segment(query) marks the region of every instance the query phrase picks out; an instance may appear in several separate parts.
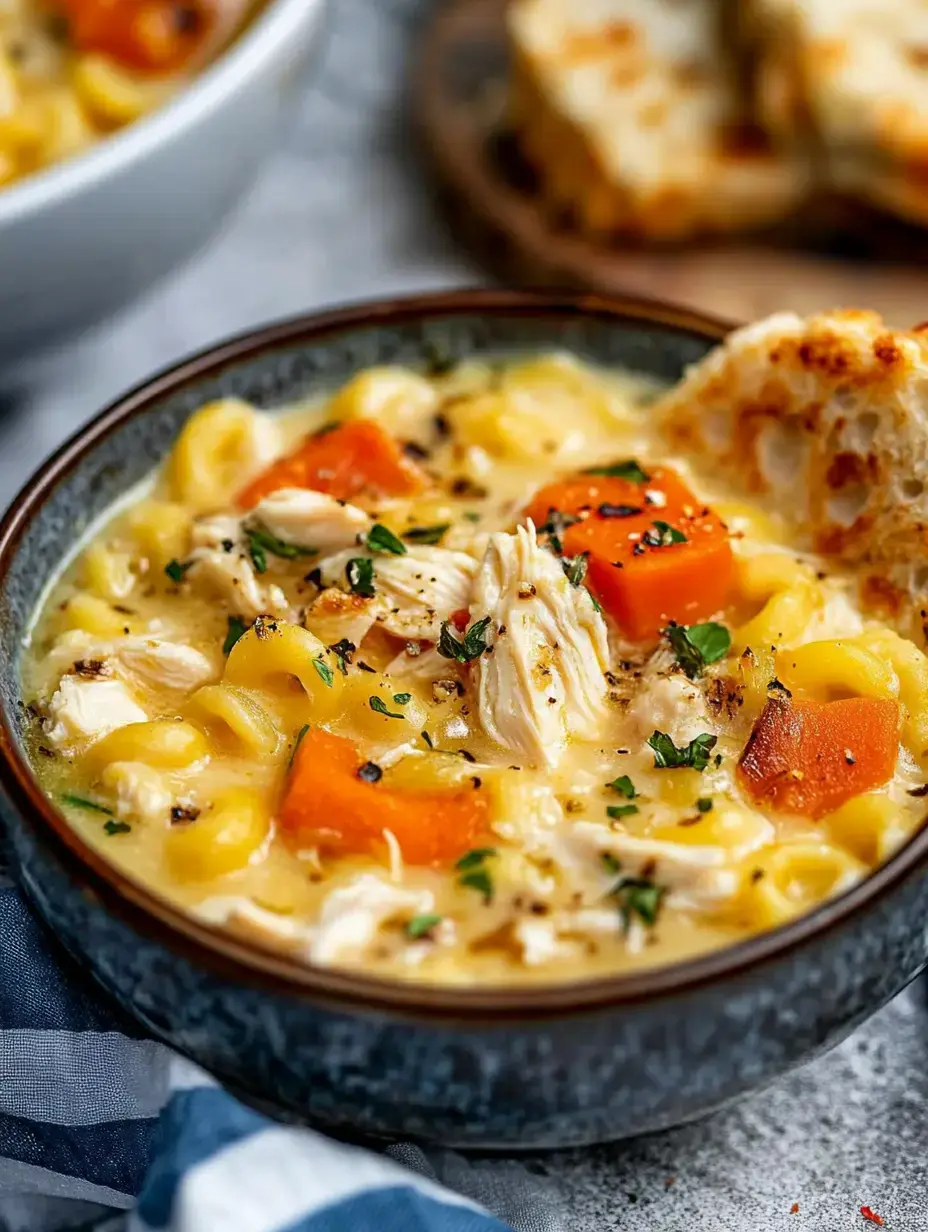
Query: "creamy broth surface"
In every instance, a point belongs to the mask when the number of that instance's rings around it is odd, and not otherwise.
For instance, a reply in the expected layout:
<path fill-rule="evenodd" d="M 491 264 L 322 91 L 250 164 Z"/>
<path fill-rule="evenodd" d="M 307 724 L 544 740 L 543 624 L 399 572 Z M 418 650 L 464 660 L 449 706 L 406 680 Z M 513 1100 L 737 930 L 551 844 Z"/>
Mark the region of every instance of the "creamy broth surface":
<path fill-rule="evenodd" d="M 308 961 L 416 980 L 455 983 L 570 980 L 680 960 L 786 922 L 863 878 L 922 824 L 919 720 L 928 662 L 914 646 L 860 612 L 853 583 L 788 540 L 774 513 L 732 501 L 720 481 L 667 452 L 648 409 L 657 391 L 643 379 L 590 368 L 566 354 L 416 373 L 393 367 L 362 372 L 330 397 L 269 415 L 232 400 L 208 405 L 190 418 L 165 466 L 96 530 L 47 595 L 25 654 L 24 691 L 33 713 L 29 747 L 41 785 L 84 838 L 134 878 L 198 916 Z M 820 759 L 805 760 L 812 732 Z"/>

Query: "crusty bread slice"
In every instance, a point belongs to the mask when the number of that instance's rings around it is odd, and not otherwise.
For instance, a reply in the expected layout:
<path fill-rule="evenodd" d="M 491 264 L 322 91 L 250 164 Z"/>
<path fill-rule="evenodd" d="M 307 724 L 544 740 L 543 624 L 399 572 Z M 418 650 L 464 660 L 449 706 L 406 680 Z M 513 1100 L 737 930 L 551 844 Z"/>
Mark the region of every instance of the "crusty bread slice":
<path fill-rule="evenodd" d="M 737 330 L 684 377 L 655 407 L 664 435 L 676 448 L 724 472 L 729 482 L 786 517 L 818 553 L 860 570 L 864 603 L 896 618 L 909 633 L 924 641 L 928 596 L 928 331 L 891 331 L 877 314 L 863 311 L 835 311 L 805 319 L 784 312 Z"/>
<path fill-rule="evenodd" d="M 543 194 L 555 212 L 566 214 L 586 232 L 598 235 L 666 240 L 759 227 L 780 220 L 805 196 L 808 176 L 801 160 L 776 155 L 746 122 L 734 66 L 725 53 L 721 10 L 715 0 L 512 0 L 506 12 L 512 57 L 510 112 L 527 158 L 540 173 Z"/>
<path fill-rule="evenodd" d="M 918 222 L 928 221 L 928 192 L 924 189 L 928 164 L 928 2 L 915 0 L 744 0 L 740 14 L 745 46 L 750 46 L 754 63 L 755 107 L 758 117 L 782 142 L 816 150 L 821 171 L 832 185 Z"/>

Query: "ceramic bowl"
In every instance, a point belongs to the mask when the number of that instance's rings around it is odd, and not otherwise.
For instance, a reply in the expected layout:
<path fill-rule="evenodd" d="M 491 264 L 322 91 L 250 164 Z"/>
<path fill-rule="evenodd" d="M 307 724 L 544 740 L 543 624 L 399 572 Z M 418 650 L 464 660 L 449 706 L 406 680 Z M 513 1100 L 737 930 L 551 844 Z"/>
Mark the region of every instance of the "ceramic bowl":
<path fill-rule="evenodd" d="M 205 245 L 253 179 L 269 148 L 292 85 L 318 33 L 324 0 L 273 0 L 266 9 L 218 59 L 167 105 L 93 147 L 86 153 L 0 191 L 0 362 L 6 364 L 92 324 L 136 297 Z"/>
<path fill-rule="evenodd" d="M 89 523 L 164 456 L 187 415 L 210 398 L 236 395 L 268 409 L 337 385 L 362 366 L 383 363 L 426 365 L 449 359 L 566 348 L 601 364 L 619 365 L 671 381 L 722 337 L 726 326 L 684 311 L 643 302 L 471 292 L 359 307 L 274 326 L 198 356 L 126 396 L 68 442 L 28 484 L 0 525 L 0 781 L 17 875 L 38 911 L 85 969 L 152 1033 L 263 1105 L 353 1135 L 402 1136 L 470 1147 L 549 1148 L 590 1143 L 660 1129 L 709 1112 L 837 1042 L 917 974 L 928 955 L 927 830 L 865 882 L 787 927 L 682 964 L 589 982 L 510 989 L 420 987 L 300 965 L 186 917 L 89 850 L 37 787 L 23 752 L 17 651 L 44 584 Z"/>

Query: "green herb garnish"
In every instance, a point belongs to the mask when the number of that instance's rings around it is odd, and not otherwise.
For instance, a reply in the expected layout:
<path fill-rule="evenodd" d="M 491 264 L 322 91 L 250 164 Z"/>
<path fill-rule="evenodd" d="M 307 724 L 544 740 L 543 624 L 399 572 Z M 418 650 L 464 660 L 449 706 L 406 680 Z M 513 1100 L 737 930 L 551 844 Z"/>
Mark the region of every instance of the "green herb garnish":
<path fill-rule="evenodd" d="M 403 538 L 411 542 L 429 545 L 439 544 L 445 533 L 450 529 L 451 523 L 431 526 L 413 527 L 403 532 Z"/>
<path fill-rule="evenodd" d="M 101 813 L 108 816 L 113 815 L 110 809 L 98 803 L 71 793 L 63 793 L 60 798 L 63 803 L 72 807 L 80 808 Z"/>
<path fill-rule="evenodd" d="M 479 512 L 468 510 L 463 513 L 462 517 L 469 522 L 476 523 L 480 521 L 482 516 Z"/>
<path fill-rule="evenodd" d="M 484 868 L 479 868 L 463 874 L 458 878 L 458 882 L 461 886 L 475 889 L 482 894 L 485 904 L 489 904 L 493 897 L 493 884 L 489 871 Z"/>
<path fill-rule="evenodd" d="M 382 524 L 376 522 L 365 535 L 365 544 L 370 551 L 383 554 L 406 555 L 408 550 L 406 546 L 395 534 Z"/>
<path fill-rule="evenodd" d="M 171 580 L 178 584 L 182 582 L 186 573 L 192 566 L 194 562 L 181 563 L 176 559 L 172 559 L 165 567 L 164 572 Z"/>
<path fill-rule="evenodd" d="M 104 823 L 103 829 L 105 834 L 109 836 L 131 832 L 132 827 L 127 823 L 122 821 L 118 821 L 111 818 Z"/>
<path fill-rule="evenodd" d="M 352 661 L 350 656 L 356 651 L 356 646 L 346 638 L 342 638 L 337 642 L 327 648 L 331 653 L 335 654 L 337 661 L 339 670 L 343 675 L 347 675 L 348 664 Z"/>
<path fill-rule="evenodd" d="M 628 459 L 604 466 L 587 468 L 584 473 L 588 474 L 622 478 L 635 483 L 647 483 L 651 477 L 645 472 L 637 461 L 633 459 Z"/>
<path fill-rule="evenodd" d="M 710 812 L 713 808 L 713 802 L 711 798 L 707 797 L 701 797 L 696 800 L 696 807 L 699 812 L 703 814 Z"/>
<path fill-rule="evenodd" d="M 399 705 L 406 705 L 411 700 L 412 694 L 407 692 L 405 693 L 393 694 L 393 702 Z"/>
<path fill-rule="evenodd" d="M 633 804 L 625 804 L 627 805 L 607 806 L 606 811 L 608 816 L 613 819 L 617 819 L 638 813 L 638 806 Z"/>
<path fill-rule="evenodd" d="M 292 767 L 296 755 L 303 740 L 310 728 L 308 724 L 302 726 L 297 734 L 291 754 L 288 763 L 288 769 Z"/>
<path fill-rule="evenodd" d="M 563 557 L 561 563 L 568 581 L 575 587 L 579 587 L 583 582 L 587 574 L 588 560 L 589 553 L 582 553 L 572 558 Z"/>
<path fill-rule="evenodd" d="M 686 746 L 678 749 L 671 737 L 655 729 L 647 743 L 654 753 L 654 768 L 679 768 L 688 767 L 700 771 L 705 769 L 709 761 L 709 754 L 718 741 L 716 736 L 704 733 L 697 736 Z"/>
<path fill-rule="evenodd" d="M 286 559 L 293 559 L 303 556 L 314 556 L 318 554 L 317 548 L 305 547 L 283 541 L 264 529 L 254 527 L 246 530 L 245 534 L 248 542 L 248 549 L 257 572 L 264 573 L 267 569 L 267 553 Z"/>
<path fill-rule="evenodd" d="M 351 592 L 366 598 L 375 596 L 374 577 L 374 565 L 371 558 L 351 558 L 346 565 L 346 576 Z"/>
<path fill-rule="evenodd" d="M 406 923 L 405 930 L 407 937 L 414 940 L 425 936 L 442 921 L 443 916 L 435 914 L 422 914 L 413 917 Z"/>
<path fill-rule="evenodd" d="M 554 508 L 549 508 L 546 522 L 541 526 L 537 528 L 538 533 L 547 535 L 549 539 L 549 545 L 556 554 L 561 554 L 563 550 L 562 535 L 567 528 L 579 521 L 577 516 L 564 513 Z"/>
<path fill-rule="evenodd" d="M 601 605 L 592 593 L 590 593 L 590 598 L 596 612 L 602 614 L 603 610 Z"/>
<path fill-rule="evenodd" d="M 334 678 L 334 674 L 332 670 L 320 656 L 312 660 L 313 666 L 323 683 L 329 688 L 333 687 Z"/>
<path fill-rule="evenodd" d="M 497 849 L 490 847 L 484 847 L 470 850 L 458 859 L 454 867 L 456 871 L 463 872 L 481 866 L 486 859 L 497 855 Z"/>
<path fill-rule="evenodd" d="M 429 748 L 433 749 L 434 747 L 432 739 L 427 731 L 423 730 L 420 734 L 422 738 Z"/>
<path fill-rule="evenodd" d="M 460 641 L 451 631 L 451 624 L 448 620 L 442 623 L 437 649 L 441 656 L 463 663 L 470 662 L 480 657 L 487 649 L 485 633 L 492 619 L 488 616 L 473 623 L 466 631 Z"/>
<path fill-rule="evenodd" d="M 632 781 L 628 775 L 623 775 L 604 785 L 615 791 L 624 797 L 630 800 L 636 798 L 637 793 Z"/>
<path fill-rule="evenodd" d="M 706 666 L 723 658 L 731 647 L 731 635 L 726 627 L 715 621 L 689 626 L 672 624 L 663 630 L 675 654 L 677 661 L 690 679 L 698 677 Z"/>
<path fill-rule="evenodd" d="M 637 916 L 646 925 L 653 926 L 657 920 L 662 900 L 666 892 L 664 888 L 657 886 L 647 878 L 621 878 L 609 892 L 609 896 L 617 901 L 623 919 L 625 930 L 629 928 L 633 916 Z"/>
<path fill-rule="evenodd" d="M 390 718 L 401 719 L 404 717 L 401 713 L 395 713 L 388 710 L 383 699 L 376 695 L 372 695 L 369 699 L 369 704 L 371 709 L 376 712 Z"/>
<path fill-rule="evenodd" d="M 247 627 L 240 617 L 236 616 L 229 616 L 227 621 L 228 625 L 228 631 L 222 647 L 222 652 L 227 657 L 237 642 L 247 631 Z"/>
<path fill-rule="evenodd" d="M 664 547 L 687 542 L 687 537 L 680 531 L 665 521 L 654 521 L 651 526 L 642 536 L 642 542 L 653 547 Z"/>

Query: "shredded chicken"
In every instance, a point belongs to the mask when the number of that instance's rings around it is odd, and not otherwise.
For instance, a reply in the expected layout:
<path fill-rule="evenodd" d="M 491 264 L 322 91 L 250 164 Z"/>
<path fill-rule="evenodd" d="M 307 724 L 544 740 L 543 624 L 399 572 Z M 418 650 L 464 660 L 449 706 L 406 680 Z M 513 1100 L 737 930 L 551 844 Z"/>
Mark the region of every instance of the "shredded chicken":
<path fill-rule="evenodd" d="M 114 762 L 106 767 L 102 775 L 102 784 L 114 797 L 116 815 L 122 820 L 164 824 L 168 821 L 174 798 L 162 774 L 152 767 L 140 762 Z"/>
<path fill-rule="evenodd" d="M 472 620 L 492 615 L 486 641 L 491 650 L 476 661 L 480 719 L 486 734 L 532 764 L 554 766 L 564 752 L 569 735 L 595 740 L 605 709 L 608 650 L 606 626 L 586 589 L 570 584 L 557 558 L 538 545 L 532 524 L 511 534 L 493 534 L 476 580 L 470 609 Z"/>
<path fill-rule="evenodd" d="M 290 949 L 303 950 L 308 948 L 312 934 L 310 927 L 295 920 L 262 907 L 250 899 L 239 896 L 215 896 L 204 901 L 196 909 L 196 914 L 207 923 L 231 928 L 237 933 L 274 948 L 284 947 Z"/>
<path fill-rule="evenodd" d="M 262 614 L 286 618 L 290 613 L 290 606 L 284 593 L 278 585 L 260 583 L 246 544 L 240 518 L 223 515 L 201 519 L 194 523 L 192 534 L 193 549 L 188 558 L 191 564 L 185 579 L 195 586 L 203 586 L 223 600 L 231 610 L 246 620 L 252 620 Z"/>
<path fill-rule="evenodd" d="M 344 639 L 358 647 L 375 622 L 377 612 L 375 600 L 330 587 L 321 592 L 306 611 L 303 624 L 326 645 L 332 645 Z"/>
<path fill-rule="evenodd" d="M 367 872 L 358 876 L 351 882 L 330 892 L 323 903 L 318 925 L 310 949 L 310 959 L 321 964 L 329 964 L 363 957 L 384 924 L 398 917 L 409 919 L 416 915 L 431 912 L 434 906 L 434 897 L 430 891 L 405 889 Z"/>
<path fill-rule="evenodd" d="M 733 897 L 739 889 L 741 877 L 734 866 L 753 851 L 775 839 L 775 831 L 770 823 L 755 828 L 749 840 L 737 846 L 706 845 L 702 846 L 638 837 L 595 822 L 576 822 L 569 840 L 580 849 L 585 850 L 590 860 L 600 860 L 603 854 L 611 855 L 618 863 L 623 875 L 634 876 L 647 875 L 655 884 L 671 890 L 675 906 L 709 909 Z"/>
<path fill-rule="evenodd" d="M 647 670 L 643 676 L 640 687 L 628 707 L 627 716 L 635 728 L 634 738 L 644 741 L 657 729 L 669 735 L 677 745 L 684 745 L 702 733 L 716 734 L 717 727 L 709 716 L 704 696 L 700 688 L 681 673 L 664 674 L 659 670 Z"/>
<path fill-rule="evenodd" d="M 455 611 L 468 608 L 477 563 L 470 555 L 438 547 L 411 546 L 405 555 L 372 554 L 362 549 L 350 549 L 329 558 L 320 564 L 325 585 L 346 585 L 346 568 L 351 558 L 368 557 L 374 561 L 374 583 L 378 622 L 389 632 L 406 639 L 434 641 L 439 639 L 442 625 Z"/>
<path fill-rule="evenodd" d="M 333 552 L 357 542 L 358 536 L 368 530 L 371 524 L 369 515 L 357 507 L 320 492 L 304 489 L 281 489 L 261 500 L 254 510 L 254 516 L 272 535 L 287 543 L 318 552 Z"/>
<path fill-rule="evenodd" d="M 217 672 L 207 657 L 192 647 L 158 637 L 135 635 L 106 639 L 98 637 L 83 630 L 71 630 L 58 638 L 46 657 L 45 664 L 57 676 L 65 672 L 83 677 L 100 679 L 122 676 L 130 683 L 185 691 L 194 689 L 216 676 Z"/>
<path fill-rule="evenodd" d="M 62 678 L 57 689 L 48 704 L 47 740 L 52 746 L 66 750 L 75 744 L 87 739 L 100 737 L 115 729 L 132 723 L 146 721 L 148 716 L 132 697 L 123 682 L 112 679 L 91 679 L 70 675 Z"/>

